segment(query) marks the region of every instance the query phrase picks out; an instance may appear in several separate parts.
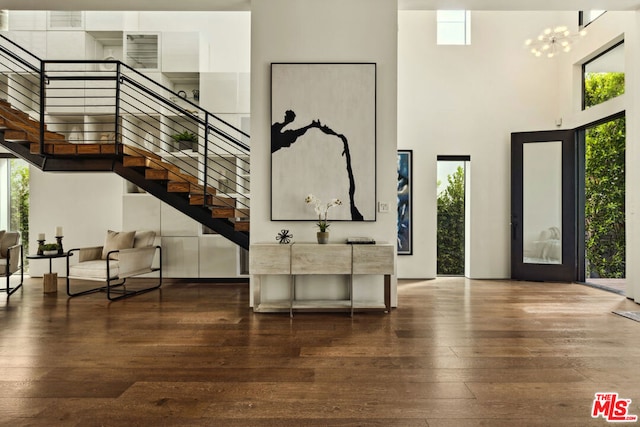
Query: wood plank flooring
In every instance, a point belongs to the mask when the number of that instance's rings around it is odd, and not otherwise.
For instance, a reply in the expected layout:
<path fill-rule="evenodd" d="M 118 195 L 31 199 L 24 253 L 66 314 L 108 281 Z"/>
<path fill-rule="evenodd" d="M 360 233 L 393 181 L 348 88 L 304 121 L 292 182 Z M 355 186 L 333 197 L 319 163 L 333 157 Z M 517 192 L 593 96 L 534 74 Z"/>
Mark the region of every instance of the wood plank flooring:
<path fill-rule="evenodd" d="M 454 427 L 481 426 L 575 426 L 608 425 L 604 418 L 591 419 L 591 408 L 595 392 L 618 392 L 621 398 L 632 399 L 630 414 L 640 415 L 640 323 L 612 314 L 612 310 L 640 311 L 640 306 L 619 295 L 582 285 L 440 278 L 428 281 L 400 281 L 399 308 L 390 313 L 357 313 L 352 319 L 343 313 L 299 314 L 292 320 L 285 314 L 254 314 L 248 307 L 248 285 L 177 282 L 165 285 L 161 290 L 110 304 L 102 293 L 67 299 L 60 281 L 58 294 L 43 294 L 41 279 L 28 279 L 23 289 L 8 300 L 0 294 L 0 426 L 399 426 Z"/>

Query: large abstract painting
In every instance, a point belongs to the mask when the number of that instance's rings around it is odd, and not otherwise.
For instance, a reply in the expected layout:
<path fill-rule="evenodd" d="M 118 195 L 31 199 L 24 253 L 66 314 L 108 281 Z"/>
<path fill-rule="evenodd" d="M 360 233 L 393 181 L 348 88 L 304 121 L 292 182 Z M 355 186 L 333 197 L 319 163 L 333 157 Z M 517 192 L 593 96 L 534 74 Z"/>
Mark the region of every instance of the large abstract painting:
<path fill-rule="evenodd" d="M 332 209 L 329 220 L 374 221 L 376 217 L 376 65 L 372 63 L 272 63 L 271 71 L 271 220 L 317 220 L 314 210 L 305 204 L 305 198 L 309 193 L 326 202 L 336 198 L 342 200 L 342 205 Z"/>
<path fill-rule="evenodd" d="M 397 251 L 398 255 L 412 255 L 412 150 L 398 150 L 398 165 L 397 200 Z"/>

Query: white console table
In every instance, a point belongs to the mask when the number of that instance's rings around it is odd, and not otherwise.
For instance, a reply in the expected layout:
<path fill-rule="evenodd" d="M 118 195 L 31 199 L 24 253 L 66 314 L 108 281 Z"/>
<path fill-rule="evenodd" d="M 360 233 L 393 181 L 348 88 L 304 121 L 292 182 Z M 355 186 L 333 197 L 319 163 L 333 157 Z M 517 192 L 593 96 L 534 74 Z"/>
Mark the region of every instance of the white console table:
<path fill-rule="evenodd" d="M 259 243 L 250 246 L 250 272 L 253 276 L 254 284 L 254 311 L 281 311 L 288 310 L 292 317 L 295 310 L 319 311 L 349 311 L 352 315 L 354 309 L 379 309 L 389 312 L 391 308 L 391 299 L 390 278 L 394 271 L 394 246 L 390 244 L 364 244 L 360 245 L 340 244 L 297 243 L 288 245 L 281 244 Z M 296 299 L 296 277 L 303 275 L 328 275 L 348 275 L 348 299 L 330 299 Z M 384 306 L 360 305 L 353 297 L 353 275 L 384 275 Z M 261 279 L 263 275 L 288 275 L 290 288 L 288 300 L 262 301 Z"/>

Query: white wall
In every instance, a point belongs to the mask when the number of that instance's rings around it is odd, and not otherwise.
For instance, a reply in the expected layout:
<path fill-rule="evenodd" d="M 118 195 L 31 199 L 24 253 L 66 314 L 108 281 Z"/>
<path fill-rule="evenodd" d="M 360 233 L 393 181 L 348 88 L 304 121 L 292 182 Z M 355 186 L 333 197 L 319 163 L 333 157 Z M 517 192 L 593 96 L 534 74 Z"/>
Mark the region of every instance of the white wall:
<path fill-rule="evenodd" d="M 399 16 L 398 89 L 398 149 L 413 149 L 414 160 L 413 256 L 398 256 L 398 276 L 402 278 L 431 278 L 436 276 L 436 170 L 438 155 L 471 155 L 469 204 L 471 219 L 468 231 L 470 235 L 466 276 L 473 278 L 506 278 L 510 276 L 510 132 L 553 129 L 557 109 L 556 62 L 534 57 L 524 47 L 525 39 L 537 36 L 546 26 L 577 21 L 576 13 L 522 12 L 471 12 L 471 46 L 436 46 L 435 11 L 400 11 Z"/>
<path fill-rule="evenodd" d="M 206 64 L 205 69 L 211 72 L 248 72 L 250 68 L 250 32 L 246 30 L 250 27 L 251 14 L 246 12 L 139 12 L 137 21 L 129 20 L 130 24 L 125 30 L 138 31 L 143 29 L 147 31 L 199 31 L 209 49 L 208 55 L 210 64 Z"/>
<path fill-rule="evenodd" d="M 30 245 L 32 254 L 37 246 L 37 237 L 39 233 L 45 233 L 47 243 L 55 243 L 56 226 L 62 226 L 64 234 L 63 245 L 65 250 L 81 247 L 102 245 L 108 229 L 121 231 L 123 214 L 122 197 L 123 180 L 114 173 L 45 173 L 34 167 L 30 167 L 30 211 L 29 215 Z M 48 262 L 31 260 L 29 271 L 32 276 L 39 276 L 48 271 Z M 64 259 L 54 261 L 53 271 L 64 276 Z"/>
<path fill-rule="evenodd" d="M 395 0 L 329 0 L 320 2 L 313 0 L 272 0 L 252 3 L 251 114 L 251 141 L 252 146 L 251 167 L 252 196 L 251 205 L 251 242 L 275 242 L 274 238 L 281 229 L 290 229 L 296 242 L 314 242 L 316 229 L 311 222 L 271 222 L 270 214 L 270 62 L 377 62 L 377 200 L 394 205 L 396 196 L 396 112 L 397 92 L 396 88 L 397 66 L 397 4 Z M 364 223 L 336 222 L 331 225 L 331 242 L 343 241 L 349 236 L 369 236 L 379 241 L 395 242 L 395 209 L 388 213 L 377 213 L 377 221 Z"/>

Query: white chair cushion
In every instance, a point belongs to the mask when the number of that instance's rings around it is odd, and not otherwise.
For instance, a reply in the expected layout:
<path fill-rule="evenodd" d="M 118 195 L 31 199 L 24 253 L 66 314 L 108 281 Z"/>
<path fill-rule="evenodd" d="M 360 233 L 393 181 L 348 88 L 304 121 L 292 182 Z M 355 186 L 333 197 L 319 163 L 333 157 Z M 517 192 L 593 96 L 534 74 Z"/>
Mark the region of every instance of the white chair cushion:
<path fill-rule="evenodd" d="M 96 279 L 106 280 L 107 276 L 107 260 L 94 260 L 92 261 L 87 261 L 76 264 L 69 267 L 69 276 L 73 277 L 97 280 Z M 108 260 L 111 279 L 118 277 L 119 271 L 119 264 L 117 260 Z"/>

